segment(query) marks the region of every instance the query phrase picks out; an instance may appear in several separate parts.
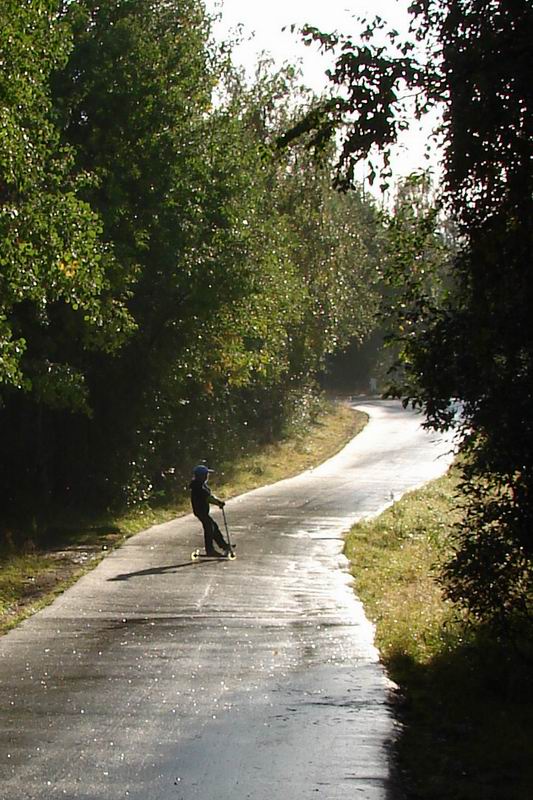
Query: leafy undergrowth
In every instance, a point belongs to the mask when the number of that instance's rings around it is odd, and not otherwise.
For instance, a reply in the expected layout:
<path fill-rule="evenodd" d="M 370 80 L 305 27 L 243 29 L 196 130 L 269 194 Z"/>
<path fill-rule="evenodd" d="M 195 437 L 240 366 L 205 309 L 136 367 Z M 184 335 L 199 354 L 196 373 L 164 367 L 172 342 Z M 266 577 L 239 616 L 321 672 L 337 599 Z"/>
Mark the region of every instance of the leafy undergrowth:
<path fill-rule="evenodd" d="M 0 634 L 6 631 L 51 601 L 103 558 L 108 551 L 119 545 L 129 536 L 153 525 L 169 520 L 189 511 L 189 499 L 185 492 L 173 499 L 172 504 L 144 505 L 132 509 L 123 515 L 96 520 L 84 520 L 71 517 L 55 530 L 51 530 L 44 541 L 41 536 L 38 549 L 29 535 L 22 549 L 7 545 L 0 553 Z M 295 431 L 280 442 L 264 447 L 250 458 L 244 457 L 214 476 L 213 489 L 217 495 L 227 498 L 298 473 L 322 462 L 337 452 L 365 426 L 368 417 L 344 405 L 328 405 L 312 424 Z"/>
<path fill-rule="evenodd" d="M 501 643 L 485 629 L 468 627 L 453 606 L 443 598 L 438 579 L 438 563 L 449 550 L 449 526 L 459 515 L 454 472 L 403 499 L 377 519 L 356 525 L 347 537 L 346 554 L 352 560 L 356 591 L 376 625 L 376 642 L 389 675 L 399 688 L 395 698 L 398 715 L 403 724 L 397 743 L 398 766 L 407 800 L 520 800 L 533 796 L 533 695 L 526 662 L 507 644 Z"/>

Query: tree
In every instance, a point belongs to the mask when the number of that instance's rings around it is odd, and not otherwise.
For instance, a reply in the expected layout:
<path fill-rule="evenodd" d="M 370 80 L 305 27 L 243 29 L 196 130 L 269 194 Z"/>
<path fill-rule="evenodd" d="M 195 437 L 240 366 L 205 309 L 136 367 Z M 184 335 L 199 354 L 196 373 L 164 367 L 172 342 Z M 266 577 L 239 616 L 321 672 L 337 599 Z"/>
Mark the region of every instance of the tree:
<path fill-rule="evenodd" d="M 252 133 L 264 150 L 264 170 L 268 164 L 269 178 L 264 192 L 270 203 L 268 212 L 278 230 L 285 231 L 288 249 L 286 255 L 301 289 L 298 299 L 299 315 L 284 319 L 288 334 L 285 376 L 273 398 L 280 409 L 285 404 L 280 396 L 284 393 L 291 403 L 296 403 L 304 388 L 310 389 L 324 370 L 327 356 L 351 341 L 364 339 L 374 325 L 378 299 L 376 284 L 378 275 L 380 222 L 372 203 L 355 194 L 342 196 L 332 189 L 331 180 L 334 151 L 330 150 L 318 164 L 302 144 L 287 151 L 277 148 L 277 139 L 299 112 L 294 108 L 309 101 L 309 93 L 299 85 L 292 69 L 272 74 L 267 63 L 259 66 L 255 84 L 243 95 L 243 113 Z"/>
<path fill-rule="evenodd" d="M 339 317 L 341 293 L 345 304 L 354 307 L 353 284 L 319 284 L 318 271 L 327 251 L 328 270 L 334 262 L 331 245 L 306 250 L 315 254 L 315 262 L 306 265 L 294 255 L 308 234 L 293 210 L 287 211 L 278 184 L 286 184 L 287 164 L 273 152 L 277 120 L 295 87 L 284 74 L 259 78 L 251 90 L 208 49 L 208 21 L 199 2 L 165 3 L 79 0 L 65 5 L 65 17 L 73 31 L 74 47 L 67 65 L 54 81 L 56 104 L 62 120 L 65 141 L 75 149 L 77 168 L 95 173 L 86 198 L 102 215 L 105 236 L 117 254 L 116 280 L 131 292 L 129 307 L 138 329 L 118 358 L 94 361 L 92 391 L 97 407 L 89 461 L 110 486 L 123 486 L 132 499 L 150 494 L 158 474 L 186 458 L 206 416 L 210 424 L 210 447 L 222 452 L 226 444 L 244 436 L 237 423 L 271 434 L 286 412 L 284 395 L 315 371 L 324 347 L 332 348 L 341 326 L 326 338 L 297 335 L 306 319 L 307 329 L 316 328 L 310 296 L 325 303 L 336 293 L 335 306 Z M 332 191 L 323 177 L 317 203 Z M 212 108 L 211 93 L 218 82 L 221 101 Z M 306 342 L 297 364 L 295 339 Z M 115 443 L 113 459 L 107 453 L 110 437 Z M 359 292 L 368 294 L 365 281 L 359 281 Z M 303 185 L 303 169 L 292 181 Z M 342 269 L 348 274 L 346 254 Z"/>
<path fill-rule="evenodd" d="M 80 197 L 81 183 L 74 175 L 71 151 L 60 146 L 58 134 L 54 126 L 49 87 L 50 74 L 64 62 L 70 45 L 67 31 L 57 25 L 53 2 L 29 2 L 23 4 L 2 0 L 2 31 L 0 42 L 0 260 L 2 267 L 0 306 L 0 382 L 4 387 L 4 398 L 14 389 L 29 391 L 36 400 L 51 406 L 85 410 L 89 408 L 84 374 L 72 356 L 72 337 L 78 337 L 81 348 L 115 350 L 123 341 L 131 323 L 119 299 L 110 297 L 106 272 L 113 261 L 112 251 L 101 240 L 101 225 L 98 217 Z"/>
<path fill-rule="evenodd" d="M 101 219 L 82 197 L 86 176 L 75 171 L 72 150 L 60 143 L 50 96 L 50 76 L 65 63 L 71 44 L 68 32 L 58 21 L 55 2 L 2 0 L 0 42 L 0 431 L 3 458 L 0 467 L 3 513 L 10 514 L 16 507 L 29 508 L 28 495 L 44 506 L 52 491 L 54 464 L 61 443 L 48 437 L 45 417 L 59 413 L 91 415 L 92 409 L 86 365 L 89 354 L 118 352 L 134 326 L 124 304 L 124 294 L 114 292 L 108 276 L 115 264 L 113 249 L 103 240 Z"/>
<path fill-rule="evenodd" d="M 408 379 L 399 389 L 405 401 L 424 407 L 431 426 L 444 429 L 456 424 L 462 435 L 461 449 L 466 458 L 464 490 L 467 501 L 467 520 L 457 533 L 455 556 L 444 571 L 448 595 L 466 606 L 478 618 L 508 625 L 511 619 L 528 619 L 531 614 L 533 570 L 533 427 L 531 421 L 533 344 L 529 317 L 533 290 L 529 274 L 533 239 L 533 102 L 531 36 L 533 32 L 533 8 L 524 0 L 460 0 L 418 0 L 411 4 L 413 42 L 400 43 L 396 57 L 371 41 L 384 26 L 381 20 L 367 26 L 361 43 L 307 29 L 305 34 L 327 47 L 341 47 L 332 81 L 342 91 L 313 110 L 286 138 L 305 132 L 314 147 L 321 147 L 339 127 L 345 131 L 337 181 L 345 189 L 352 184 L 354 163 L 376 146 L 387 149 L 407 121 L 403 95 L 416 93 L 416 114 L 421 114 L 435 103 L 444 104 L 444 121 L 440 132 L 444 147 L 443 205 L 457 229 L 460 246 L 453 265 L 448 295 L 426 317 L 426 325 L 413 331 L 409 359 L 403 359 Z M 459 421 L 451 413 L 450 398 L 461 399 L 463 412 Z M 399 41 L 396 32 L 390 32 L 391 41 Z"/>
<path fill-rule="evenodd" d="M 36 168 L 24 175 L 35 207 L 48 197 L 50 214 L 45 227 L 35 212 L 26 227 L 57 271 L 36 271 L 33 251 L 20 266 L 20 282 L 37 293 L 15 310 L 17 323 L 4 336 L 5 376 L 12 381 L 12 396 L 2 412 L 4 505 L 31 515 L 38 508 L 40 528 L 58 507 L 95 508 L 152 498 L 165 487 L 171 467 L 179 486 L 199 454 L 224 461 L 241 449 L 278 435 L 296 407 L 310 411 L 313 383 L 327 353 L 352 336 L 363 337 L 375 305 L 370 230 L 375 221 L 373 210 L 358 197 L 337 198 L 329 185 L 330 165 L 317 170 L 303 149 L 298 156 L 276 150 L 275 141 L 298 95 L 291 70 L 260 74 L 249 87 L 209 41 L 209 22 L 201 0 L 64 0 L 57 11 L 36 2 L 25 4 L 19 18 L 11 5 L 13 30 L 31 21 L 27 58 L 20 70 L 20 95 L 10 108 L 17 125 L 4 140 L 7 166 L 30 135 L 44 146 Z M 10 271 L 16 263 L 16 236 L 6 229 L 2 242 Z M 26 350 L 17 384 L 17 361 L 7 359 L 12 342 Z M 62 212 L 61 227 L 51 225 L 65 207 L 76 217 L 71 231 Z M 33 365 L 43 362 L 46 382 L 38 385 Z M 21 404 L 22 381 L 31 377 L 32 384 Z M 61 296 L 53 291 L 59 277 Z"/>

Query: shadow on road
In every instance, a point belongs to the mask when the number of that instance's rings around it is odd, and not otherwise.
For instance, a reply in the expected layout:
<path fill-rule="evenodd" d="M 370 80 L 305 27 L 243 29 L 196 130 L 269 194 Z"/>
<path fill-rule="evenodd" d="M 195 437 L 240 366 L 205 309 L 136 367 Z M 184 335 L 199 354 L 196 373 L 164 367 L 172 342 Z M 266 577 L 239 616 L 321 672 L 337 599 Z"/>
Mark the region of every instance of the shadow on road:
<path fill-rule="evenodd" d="M 119 574 L 111 578 L 107 578 L 108 582 L 129 580 L 131 578 L 162 574 L 174 571 L 183 568 L 203 565 L 205 566 L 210 563 L 215 563 L 212 561 L 191 561 L 193 560 L 183 563 L 150 568 L 134 572 Z"/>

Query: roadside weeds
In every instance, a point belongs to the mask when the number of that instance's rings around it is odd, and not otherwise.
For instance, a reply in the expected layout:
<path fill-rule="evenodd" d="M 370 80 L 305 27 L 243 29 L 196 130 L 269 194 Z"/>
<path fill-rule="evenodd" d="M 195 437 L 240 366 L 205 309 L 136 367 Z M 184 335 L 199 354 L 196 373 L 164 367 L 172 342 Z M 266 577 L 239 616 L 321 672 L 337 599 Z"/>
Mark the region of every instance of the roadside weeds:
<path fill-rule="evenodd" d="M 450 547 L 449 528 L 461 513 L 456 497 L 456 478 L 452 469 L 448 475 L 405 497 L 378 518 L 355 525 L 346 538 L 346 556 L 351 560 L 356 592 L 376 626 L 376 643 L 389 676 L 398 687 L 393 699 L 402 728 L 396 744 L 396 754 L 406 798 L 416 800 L 520 800 L 533 796 L 533 694 L 527 665 L 519 656 L 481 627 L 467 626 L 457 609 L 443 597 L 438 578 L 438 566 Z"/>

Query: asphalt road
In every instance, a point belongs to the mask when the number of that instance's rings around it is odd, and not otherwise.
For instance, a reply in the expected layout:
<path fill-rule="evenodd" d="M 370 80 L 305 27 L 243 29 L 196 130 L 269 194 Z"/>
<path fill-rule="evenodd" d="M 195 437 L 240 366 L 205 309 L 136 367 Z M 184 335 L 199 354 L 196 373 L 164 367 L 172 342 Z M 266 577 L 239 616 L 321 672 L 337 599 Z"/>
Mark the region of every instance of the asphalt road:
<path fill-rule="evenodd" d="M 405 491 L 443 473 L 450 461 L 450 443 L 420 429 L 420 417 L 390 401 L 368 401 L 358 406 L 372 417 L 366 429 L 334 458 L 312 471 L 232 500 L 225 509 L 238 551 L 237 560 L 191 563 L 190 552 L 202 542 L 200 524 L 189 516 L 150 529 L 129 540 L 51 605 L 0 640 L 0 798 L 7 800 L 70 798 L 78 800 L 268 800 L 355 800 L 384 800 L 396 797 L 389 770 L 388 745 L 394 734 L 394 722 L 387 700 L 387 679 L 378 662 L 370 626 L 352 589 L 341 534 L 358 518 L 374 515 Z"/>

